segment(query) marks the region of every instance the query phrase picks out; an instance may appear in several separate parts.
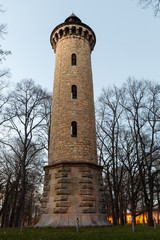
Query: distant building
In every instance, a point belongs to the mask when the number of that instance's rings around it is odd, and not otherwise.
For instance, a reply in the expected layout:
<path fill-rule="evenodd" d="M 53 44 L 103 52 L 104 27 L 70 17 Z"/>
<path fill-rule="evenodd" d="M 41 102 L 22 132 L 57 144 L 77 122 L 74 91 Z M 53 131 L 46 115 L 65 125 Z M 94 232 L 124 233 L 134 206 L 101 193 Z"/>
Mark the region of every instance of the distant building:
<path fill-rule="evenodd" d="M 136 214 L 137 215 L 136 220 L 136 224 L 143 224 L 143 223 L 147 224 L 148 222 L 148 216 L 147 212 L 141 213 L 141 215 L 138 211 Z M 153 218 L 155 218 L 156 222 L 156 223 L 160 223 L 160 211 L 156 210 L 154 210 L 153 213 Z M 131 213 L 127 213 L 126 216 L 126 224 L 131 224 L 132 222 L 132 215 Z M 108 219 L 109 222 L 112 223 L 113 223 L 113 220 L 111 216 L 109 216 Z"/>

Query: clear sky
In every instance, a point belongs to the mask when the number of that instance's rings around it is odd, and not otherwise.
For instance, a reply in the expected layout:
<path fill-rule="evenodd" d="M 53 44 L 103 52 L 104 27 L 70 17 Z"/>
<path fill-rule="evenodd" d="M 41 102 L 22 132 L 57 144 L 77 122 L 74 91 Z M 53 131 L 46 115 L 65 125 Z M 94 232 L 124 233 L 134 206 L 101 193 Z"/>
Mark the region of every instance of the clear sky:
<path fill-rule="evenodd" d="M 107 87 L 113 85 L 120 86 L 129 76 L 133 76 L 139 79 L 146 79 L 160 82 L 160 18 L 154 16 L 152 9 L 149 8 L 145 10 L 138 5 L 138 0 L 78 0 L 10 0 L 0 0 L 6 12 L 1 15 L 1 23 L 6 23 L 8 33 L 5 37 L 5 40 L 1 40 L 2 48 L 11 51 L 12 55 L 7 57 L 6 66 L 10 68 L 12 76 L 10 81 L 14 83 L 26 78 L 31 78 L 37 83 L 51 91 L 53 87 L 55 55 L 50 44 L 50 35 L 52 31 L 57 25 L 61 23 L 73 12 L 80 18 L 82 22 L 87 24 L 92 28 L 96 35 L 97 40 L 95 48 L 92 54 L 92 63 L 93 77 L 95 100 L 99 96 L 103 87 Z"/>

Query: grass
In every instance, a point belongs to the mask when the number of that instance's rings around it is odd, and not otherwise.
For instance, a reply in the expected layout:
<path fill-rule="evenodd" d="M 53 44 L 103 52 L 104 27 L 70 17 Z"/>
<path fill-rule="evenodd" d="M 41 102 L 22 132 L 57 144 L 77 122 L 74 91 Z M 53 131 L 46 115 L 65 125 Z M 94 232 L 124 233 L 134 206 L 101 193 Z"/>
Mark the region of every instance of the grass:
<path fill-rule="evenodd" d="M 131 224 L 126 226 L 120 226 L 100 227 L 90 228 L 88 227 L 79 229 L 79 233 L 76 232 L 76 228 L 24 228 L 22 234 L 18 228 L 12 228 L 0 229 L 0 240 L 160 240 L 160 226 L 157 226 L 156 230 L 153 227 L 138 225 L 135 228 L 135 232 L 132 232 Z"/>

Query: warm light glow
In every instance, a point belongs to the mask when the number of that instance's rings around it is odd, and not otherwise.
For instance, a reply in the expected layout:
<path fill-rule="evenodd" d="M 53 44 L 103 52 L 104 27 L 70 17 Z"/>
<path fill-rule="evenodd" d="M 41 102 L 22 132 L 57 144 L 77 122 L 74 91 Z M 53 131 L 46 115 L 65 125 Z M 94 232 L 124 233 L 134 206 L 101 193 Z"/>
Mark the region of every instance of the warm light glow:
<path fill-rule="evenodd" d="M 136 224 L 143 224 L 143 220 L 146 225 L 148 221 L 148 213 L 145 212 L 143 216 L 143 213 L 139 215 L 137 214 L 139 214 L 137 211 L 136 215 L 138 215 L 136 218 Z M 160 223 L 160 212 L 155 210 L 154 212 L 153 210 L 153 220 L 155 217 L 156 223 Z M 127 224 L 131 224 L 132 222 L 132 217 L 131 213 L 127 213 L 126 218 Z M 110 216 L 107 218 L 109 222 L 113 224 L 113 221 L 111 216 Z"/>

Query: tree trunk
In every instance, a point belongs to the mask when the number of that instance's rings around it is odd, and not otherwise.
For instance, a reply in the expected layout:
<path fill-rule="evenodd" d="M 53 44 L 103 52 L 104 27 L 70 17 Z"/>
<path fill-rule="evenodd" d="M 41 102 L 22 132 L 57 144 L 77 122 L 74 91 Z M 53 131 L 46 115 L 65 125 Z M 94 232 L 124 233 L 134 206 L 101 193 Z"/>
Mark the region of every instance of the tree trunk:
<path fill-rule="evenodd" d="M 20 197 L 17 210 L 15 223 L 15 227 L 18 227 L 20 223 L 21 219 L 19 219 L 23 217 L 24 208 L 25 204 L 25 198 L 26 188 L 25 190 L 26 186 L 26 177 L 25 166 L 24 162 L 26 161 L 23 161 L 22 180 L 21 186 L 21 190 Z"/>
<path fill-rule="evenodd" d="M 154 225 L 153 218 L 153 211 L 150 207 L 148 210 L 148 224 L 149 226 L 153 226 Z"/>
<path fill-rule="evenodd" d="M 9 227 L 13 227 L 14 218 L 15 218 L 16 207 L 18 192 L 18 188 L 19 180 L 17 180 L 16 183 L 14 195 L 14 202 L 13 200 L 12 210 L 10 218 Z"/>

